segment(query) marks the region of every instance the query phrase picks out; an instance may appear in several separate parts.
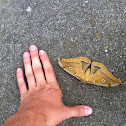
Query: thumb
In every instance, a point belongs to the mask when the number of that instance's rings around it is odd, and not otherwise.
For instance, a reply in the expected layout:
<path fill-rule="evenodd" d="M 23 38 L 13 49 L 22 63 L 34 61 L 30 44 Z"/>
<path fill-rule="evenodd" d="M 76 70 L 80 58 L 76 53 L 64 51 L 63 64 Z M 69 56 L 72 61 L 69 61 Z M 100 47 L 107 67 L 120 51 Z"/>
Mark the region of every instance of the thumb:
<path fill-rule="evenodd" d="M 69 108 L 67 112 L 67 114 L 68 118 L 73 117 L 78 117 L 87 116 L 91 114 L 92 114 L 93 111 L 91 107 L 83 105 L 76 105 L 78 106 L 67 107 Z"/>
<path fill-rule="evenodd" d="M 79 105 L 70 107 L 64 105 L 60 113 L 59 112 L 58 110 L 58 115 L 55 122 L 57 122 L 58 125 L 61 121 L 62 121 L 69 118 L 74 117 L 78 117 L 87 116 L 91 114 L 93 113 L 91 112 L 93 112 L 91 107 L 83 105 Z"/>

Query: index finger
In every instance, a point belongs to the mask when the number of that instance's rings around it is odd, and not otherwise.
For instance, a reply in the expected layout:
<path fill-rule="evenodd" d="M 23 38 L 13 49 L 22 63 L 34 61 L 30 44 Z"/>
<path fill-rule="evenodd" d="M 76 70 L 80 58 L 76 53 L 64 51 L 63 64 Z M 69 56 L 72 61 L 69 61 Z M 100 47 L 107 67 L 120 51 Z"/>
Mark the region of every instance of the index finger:
<path fill-rule="evenodd" d="M 53 68 L 48 57 L 48 56 L 44 50 L 40 50 L 39 52 L 40 58 L 42 62 L 44 70 L 47 83 L 52 83 L 57 82 Z"/>

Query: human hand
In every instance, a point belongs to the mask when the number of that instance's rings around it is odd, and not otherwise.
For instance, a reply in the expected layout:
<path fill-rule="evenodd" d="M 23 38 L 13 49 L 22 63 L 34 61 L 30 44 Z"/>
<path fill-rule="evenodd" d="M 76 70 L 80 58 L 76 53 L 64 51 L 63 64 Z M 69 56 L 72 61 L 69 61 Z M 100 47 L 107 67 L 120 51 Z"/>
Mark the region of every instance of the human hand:
<path fill-rule="evenodd" d="M 29 52 L 25 52 L 23 56 L 25 70 L 25 74 L 27 79 L 29 89 L 27 89 L 24 79 L 23 74 L 23 70 L 20 68 L 17 69 L 17 79 L 21 97 L 21 100 L 19 108 L 17 113 L 9 118 L 5 123 L 5 125 L 6 126 L 6 124 L 15 124 L 15 126 L 21 126 L 19 125 L 28 126 L 54 126 L 58 124 L 62 121 L 68 118 L 73 117 L 78 117 L 90 115 L 92 113 L 92 109 L 89 107 L 84 105 L 80 105 L 71 107 L 65 106 L 62 102 L 62 93 L 55 76 L 53 68 L 46 53 L 42 50 L 38 51 L 37 47 L 35 45 L 31 45 L 30 48 L 30 54 Z M 43 64 L 44 73 L 42 67 Z M 42 63 L 42 65 L 41 66 L 41 61 Z"/>

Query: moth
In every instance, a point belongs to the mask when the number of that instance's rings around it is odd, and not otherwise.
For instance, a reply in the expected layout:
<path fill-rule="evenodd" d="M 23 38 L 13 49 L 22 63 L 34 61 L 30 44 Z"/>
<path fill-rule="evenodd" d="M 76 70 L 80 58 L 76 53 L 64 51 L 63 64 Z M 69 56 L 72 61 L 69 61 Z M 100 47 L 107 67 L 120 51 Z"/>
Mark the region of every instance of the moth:
<path fill-rule="evenodd" d="M 90 84 L 98 85 L 103 86 L 110 87 L 108 86 L 113 87 L 119 85 L 121 82 L 121 80 L 113 76 L 102 63 L 98 62 L 91 62 L 91 60 L 85 57 L 79 57 L 75 58 L 68 58 L 70 59 L 60 58 L 59 57 L 58 62 L 61 68 L 65 69 L 64 70 L 80 80 L 85 83 Z"/>

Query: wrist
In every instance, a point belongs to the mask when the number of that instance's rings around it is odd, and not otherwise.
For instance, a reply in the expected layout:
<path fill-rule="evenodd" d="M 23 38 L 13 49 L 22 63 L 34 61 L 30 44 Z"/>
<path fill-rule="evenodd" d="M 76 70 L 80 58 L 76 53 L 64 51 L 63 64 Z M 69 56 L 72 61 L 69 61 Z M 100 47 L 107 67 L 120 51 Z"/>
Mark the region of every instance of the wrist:
<path fill-rule="evenodd" d="M 46 123 L 43 117 L 41 115 L 41 118 L 36 116 L 37 115 L 32 112 L 26 111 L 24 112 L 18 112 L 15 114 L 9 117 L 3 125 L 4 126 L 41 126 L 39 125 L 44 126 L 45 126 Z"/>

